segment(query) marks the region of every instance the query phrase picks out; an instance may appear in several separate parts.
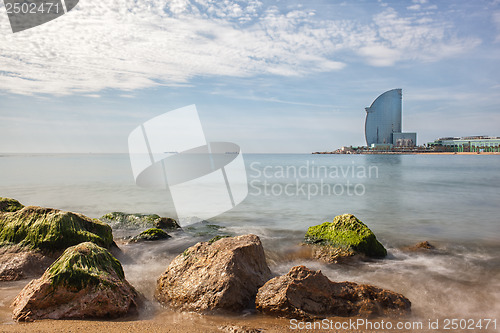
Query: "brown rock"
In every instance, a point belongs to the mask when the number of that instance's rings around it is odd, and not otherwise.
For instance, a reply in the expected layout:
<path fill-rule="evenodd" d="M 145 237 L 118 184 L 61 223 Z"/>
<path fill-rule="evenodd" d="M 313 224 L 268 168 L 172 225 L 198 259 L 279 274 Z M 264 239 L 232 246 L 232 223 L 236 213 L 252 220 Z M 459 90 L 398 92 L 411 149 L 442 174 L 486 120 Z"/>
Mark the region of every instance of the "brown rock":
<path fill-rule="evenodd" d="M 14 246 L 0 248 L 0 281 L 12 281 L 19 280 L 31 277 L 38 277 L 42 275 L 47 267 L 49 267 L 55 259 L 44 255 L 38 251 L 32 250 L 24 250 Z"/>
<path fill-rule="evenodd" d="M 285 275 L 274 278 L 268 281 L 264 286 L 260 288 L 256 298 L 256 308 L 264 313 L 282 317 L 305 319 L 321 318 L 327 316 L 375 316 L 385 314 L 404 314 L 410 312 L 411 302 L 401 294 L 368 285 L 360 285 L 350 282 L 332 282 L 319 271 L 313 271 L 303 266 L 295 266 Z"/>
<path fill-rule="evenodd" d="M 155 298 L 161 303 L 175 309 L 202 312 L 208 312 L 216 310 L 231 311 L 240 311 L 253 305 L 258 289 L 271 277 L 271 273 L 267 265 L 262 245 L 260 239 L 254 235 L 244 235 L 230 238 L 223 238 L 212 243 L 202 242 L 190 247 L 171 262 L 166 271 L 158 280 L 155 294 Z"/>
<path fill-rule="evenodd" d="M 13 319 L 19 321 L 30 321 L 38 319 L 89 318 L 96 317 L 105 318 L 122 316 L 134 312 L 137 308 L 141 297 L 130 284 L 125 280 L 123 270 L 120 263 L 105 249 L 90 242 L 85 242 L 67 249 L 60 258 L 47 269 L 40 279 L 32 280 L 19 294 L 14 301 Z"/>
<path fill-rule="evenodd" d="M 434 246 L 427 241 L 422 241 L 424 242 L 420 242 L 412 246 L 405 248 L 405 250 L 412 252 L 426 252 L 431 251 L 436 249 L 435 246 Z"/>
<path fill-rule="evenodd" d="M 319 245 L 314 244 L 310 245 L 304 245 L 310 247 L 312 256 L 313 258 L 318 259 L 324 262 L 332 264 L 345 263 L 351 263 L 360 260 L 364 256 L 342 248 L 331 246 Z"/>
<path fill-rule="evenodd" d="M 181 228 L 175 219 L 170 218 L 166 217 L 162 217 L 154 221 L 153 227 L 154 226 L 156 228 L 170 230 L 180 229 Z"/>

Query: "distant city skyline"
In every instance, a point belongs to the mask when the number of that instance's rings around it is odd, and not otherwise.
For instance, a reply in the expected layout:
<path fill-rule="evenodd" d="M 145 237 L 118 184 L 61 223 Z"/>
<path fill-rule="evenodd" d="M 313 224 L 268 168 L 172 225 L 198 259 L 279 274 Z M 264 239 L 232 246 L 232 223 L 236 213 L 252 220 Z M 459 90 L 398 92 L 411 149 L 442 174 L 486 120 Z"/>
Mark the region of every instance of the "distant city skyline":
<path fill-rule="evenodd" d="M 365 109 L 382 92 L 396 88 L 403 89 L 403 127 L 405 132 L 418 132 L 418 145 L 433 141 L 438 137 L 481 135 L 499 136 L 500 106 L 500 0 L 456 1 L 411 0 L 403 1 L 257 1 L 156 0 L 118 2 L 110 0 L 82 1 L 69 13 L 44 25 L 13 34 L 6 15 L 0 15 L 0 153 L 51 152 L 78 153 L 127 153 L 127 134 L 147 119 L 184 106 L 196 104 L 208 141 L 227 141 L 237 143 L 244 153 L 309 153 L 315 151 L 330 151 L 340 147 L 366 145 L 364 133 Z M 6 11 L 2 1 L 0 12 Z"/>

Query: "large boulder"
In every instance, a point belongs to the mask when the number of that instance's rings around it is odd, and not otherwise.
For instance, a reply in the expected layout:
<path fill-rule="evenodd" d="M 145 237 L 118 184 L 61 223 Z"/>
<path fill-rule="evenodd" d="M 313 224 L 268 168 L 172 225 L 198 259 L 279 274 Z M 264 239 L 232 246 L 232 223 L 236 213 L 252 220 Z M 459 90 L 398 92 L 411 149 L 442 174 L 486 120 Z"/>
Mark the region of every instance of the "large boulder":
<path fill-rule="evenodd" d="M 107 214 L 106 214 L 99 218 L 100 220 L 109 224 L 116 229 L 138 229 L 151 228 L 153 227 L 162 229 L 171 230 L 179 229 L 180 227 L 176 220 L 169 218 L 161 217 L 156 214 L 130 214 L 122 212 L 112 212 Z"/>
<path fill-rule="evenodd" d="M 23 208 L 25 207 L 15 199 L 7 198 L 0 197 L 0 212 L 14 212 Z"/>
<path fill-rule="evenodd" d="M 256 297 L 256 308 L 263 313 L 281 317 L 305 319 L 323 318 L 329 316 L 370 316 L 397 314 L 406 314 L 410 312 L 411 303 L 407 298 L 400 294 L 369 285 L 362 285 L 350 282 L 332 282 L 319 271 L 313 271 L 303 266 L 295 266 L 285 275 L 271 279 L 260 289 Z"/>
<path fill-rule="evenodd" d="M 13 319 L 19 321 L 29 321 L 47 318 L 52 319 L 75 318 L 105 318 L 122 316 L 136 311 L 139 305 L 140 297 L 133 287 L 125 280 L 123 269 L 119 261 L 112 256 L 109 251 L 90 242 L 85 242 L 67 249 L 60 258 L 51 265 L 39 279 L 31 281 L 14 300 Z"/>
<path fill-rule="evenodd" d="M 200 242 L 186 250 L 172 261 L 163 275 L 158 279 L 155 297 L 160 303 L 175 309 L 201 312 L 224 311 L 236 312 L 253 306 L 258 289 L 271 277 L 271 272 L 267 265 L 263 248 L 260 239 L 254 235 L 245 235 L 229 238 L 223 238 L 213 242 Z"/>
<path fill-rule="evenodd" d="M 77 213 L 67 212 L 55 209 L 31 206 L 29 206 L 14 212 L 0 214 L 0 246 L 13 245 L 30 249 L 38 249 L 47 252 L 62 251 L 69 247 L 83 242 L 90 241 L 104 247 L 109 248 L 113 243 L 112 230 L 108 225 L 99 221 Z"/>
<path fill-rule="evenodd" d="M 386 256 L 387 252 L 383 245 L 379 242 L 373 232 L 363 223 L 351 214 L 344 214 L 335 217 L 333 222 L 328 222 L 315 226 L 309 228 L 305 236 L 305 243 L 313 245 L 316 257 L 331 262 L 335 262 L 340 258 L 352 256 L 358 254 L 374 258 L 382 258 Z"/>

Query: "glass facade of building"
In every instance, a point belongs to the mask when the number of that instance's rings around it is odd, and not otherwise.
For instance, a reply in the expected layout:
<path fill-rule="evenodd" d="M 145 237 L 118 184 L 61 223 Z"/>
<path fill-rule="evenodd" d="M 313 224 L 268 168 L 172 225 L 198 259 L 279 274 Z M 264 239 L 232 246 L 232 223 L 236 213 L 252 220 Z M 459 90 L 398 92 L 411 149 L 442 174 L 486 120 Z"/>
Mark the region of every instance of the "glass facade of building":
<path fill-rule="evenodd" d="M 394 89 L 386 92 L 377 97 L 370 107 L 365 108 L 367 114 L 365 124 L 365 134 L 367 145 L 370 146 L 373 144 L 393 144 L 393 133 L 401 133 L 402 127 L 402 89 Z"/>

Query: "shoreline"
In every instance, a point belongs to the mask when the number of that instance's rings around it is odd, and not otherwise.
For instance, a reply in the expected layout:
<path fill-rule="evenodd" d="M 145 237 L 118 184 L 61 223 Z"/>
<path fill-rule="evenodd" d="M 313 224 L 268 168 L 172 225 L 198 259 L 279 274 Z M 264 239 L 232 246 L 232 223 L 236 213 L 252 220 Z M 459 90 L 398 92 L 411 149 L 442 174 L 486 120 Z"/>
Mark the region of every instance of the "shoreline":
<path fill-rule="evenodd" d="M 158 274 L 152 265 L 153 260 L 163 267 L 171 260 L 167 257 L 154 258 L 135 264 L 124 264 L 124 270 L 129 279 L 146 298 L 146 302 L 137 315 L 114 319 L 52 320 L 48 319 L 25 323 L 17 323 L 11 319 L 12 311 L 11 304 L 13 300 L 30 279 L 0 283 L 0 332 L 76 332 L 80 331 L 117 333 L 128 332 L 215 332 L 247 333 L 268 332 L 337 332 L 341 333 L 390 331 L 399 332 L 415 332 L 410 329 L 375 330 L 359 329 L 293 329 L 291 319 L 271 317 L 252 311 L 247 311 L 240 314 L 212 314 L 206 315 L 189 312 L 179 312 L 160 306 L 152 297 L 154 281 Z M 414 265 L 425 260 L 428 266 L 420 266 L 419 270 L 444 265 L 441 258 L 445 256 L 446 263 L 453 257 L 447 257 L 455 251 L 439 245 L 444 252 L 433 254 L 423 252 L 407 253 L 390 247 L 391 257 L 380 261 L 362 263 L 355 267 L 347 265 L 329 266 L 317 261 L 305 260 L 300 253 L 288 258 L 278 258 L 279 253 L 268 258 L 273 273 L 280 275 L 290 267 L 299 264 L 326 272 L 337 281 L 351 280 L 358 283 L 368 283 L 392 289 L 396 286 L 397 291 L 407 295 L 412 302 L 412 315 L 399 317 L 382 316 L 368 319 L 372 323 L 391 322 L 395 325 L 399 323 L 423 323 L 424 327 L 417 332 L 438 332 L 439 330 L 426 328 L 427 322 L 439 320 L 441 324 L 446 318 L 455 317 L 460 314 L 479 321 L 484 310 L 472 312 L 462 312 L 463 308 L 449 309 L 445 313 L 436 310 L 449 303 L 450 299 L 438 291 L 436 299 L 429 299 L 421 291 L 430 290 L 437 291 L 432 286 L 441 275 L 435 276 L 432 268 L 426 279 L 401 281 L 399 276 L 415 271 Z M 446 280 L 458 288 L 455 297 L 478 292 L 469 283 L 463 284 L 460 280 L 470 281 L 466 275 L 457 280 Z M 335 323 L 354 321 L 364 318 L 356 316 L 352 317 L 326 317 Z M 405 258 L 410 260 L 407 266 L 391 266 L 395 263 L 402 262 Z M 125 254 L 134 256 L 133 248 L 122 247 Z M 491 271 L 487 266 L 489 274 L 485 278 L 489 280 L 499 271 Z M 473 276 L 484 276 L 485 270 L 474 272 Z M 482 295 L 481 303 L 492 296 Z M 348 271 L 355 269 L 356 279 Z M 458 253 L 457 258 L 463 257 L 463 253 Z M 140 253 L 146 249 L 136 248 Z M 299 319 L 298 323 L 308 323 Z M 394 276 L 394 270 L 400 272 Z M 379 268 L 374 271 L 374 264 Z M 322 323 L 320 318 L 315 323 Z M 144 274 L 146 266 L 148 274 Z"/>
<path fill-rule="evenodd" d="M 386 151 L 381 151 L 379 152 L 375 151 L 366 152 L 352 153 L 345 154 L 332 152 L 314 152 L 311 154 L 326 155 L 500 155 L 500 152 L 408 152 Z"/>

